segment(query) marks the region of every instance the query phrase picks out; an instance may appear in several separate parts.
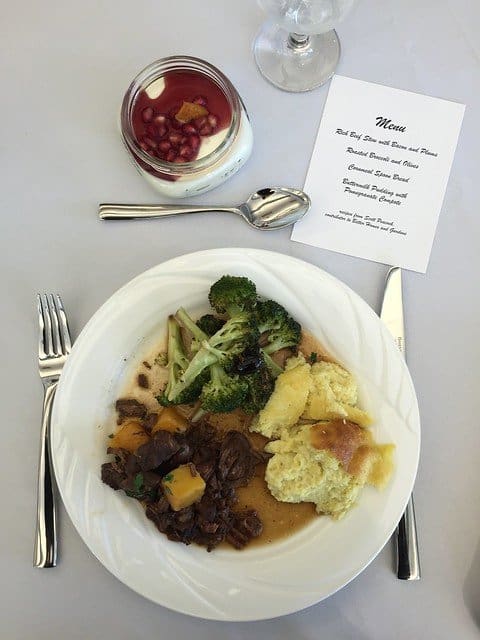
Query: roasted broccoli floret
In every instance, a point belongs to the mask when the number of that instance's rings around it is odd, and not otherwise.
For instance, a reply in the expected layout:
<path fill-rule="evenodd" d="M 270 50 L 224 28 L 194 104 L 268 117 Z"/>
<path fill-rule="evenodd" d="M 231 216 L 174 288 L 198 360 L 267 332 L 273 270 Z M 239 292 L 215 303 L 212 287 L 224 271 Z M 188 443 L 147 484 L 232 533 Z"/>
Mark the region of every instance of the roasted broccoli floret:
<path fill-rule="evenodd" d="M 256 345 L 258 342 L 259 335 L 255 320 L 251 313 L 247 312 L 241 312 L 228 320 L 208 341 L 210 348 L 224 352 L 227 357 L 221 357 L 222 364 L 231 365 L 234 357 L 243 352 L 248 348 Z"/>
<path fill-rule="evenodd" d="M 228 375 L 220 364 L 215 364 L 210 367 L 210 381 L 204 385 L 201 395 L 201 408 L 207 411 L 217 413 L 227 413 L 241 406 L 248 392 L 248 382 L 238 375 Z"/>
<path fill-rule="evenodd" d="M 261 410 L 266 404 L 274 389 L 275 382 L 274 378 L 269 369 L 265 364 L 254 372 L 241 377 L 247 382 L 248 387 L 248 391 L 244 400 L 241 406 L 244 411 L 248 414 L 254 414 Z"/>
<path fill-rule="evenodd" d="M 192 384 L 203 371 L 212 365 L 217 363 L 226 368 L 231 365 L 236 355 L 244 351 L 249 344 L 258 340 L 258 332 L 250 314 L 242 313 L 227 321 L 223 327 L 208 339 L 202 340 L 200 348 L 194 355 L 187 368 L 182 374 L 168 396 L 169 400 L 173 400 Z M 203 333 L 197 328 L 197 332 Z"/>
<path fill-rule="evenodd" d="M 209 294 L 209 301 L 212 307 L 219 313 L 226 313 L 232 317 L 243 311 L 250 310 L 255 306 L 257 297 L 255 284 L 246 277 L 241 277 L 225 275 L 212 285 Z"/>
<path fill-rule="evenodd" d="M 283 348 L 290 347 L 296 347 L 300 341 L 301 337 L 301 327 L 299 323 L 295 321 L 281 305 L 272 300 L 262 300 L 257 303 L 255 311 L 258 329 L 261 334 L 266 333 L 267 344 L 262 348 L 266 354 L 271 354 Z"/>
<path fill-rule="evenodd" d="M 225 320 L 211 314 L 206 314 L 201 317 L 196 323 L 199 328 L 208 336 L 212 336 L 225 324 Z"/>
<path fill-rule="evenodd" d="M 190 363 L 186 355 L 181 335 L 180 328 L 173 316 L 169 316 L 167 324 L 168 332 L 167 362 L 168 378 L 166 386 L 162 393 L 157 397 L 158 402 L 164 406 L 175 404 L 186 404 L 195 401 L 200 395 L 203 385 L 208 378 L 197 378 L 191 385 L 185 386 L 179 394 L 172 396 L 172 392 L 189 366 Z"/>

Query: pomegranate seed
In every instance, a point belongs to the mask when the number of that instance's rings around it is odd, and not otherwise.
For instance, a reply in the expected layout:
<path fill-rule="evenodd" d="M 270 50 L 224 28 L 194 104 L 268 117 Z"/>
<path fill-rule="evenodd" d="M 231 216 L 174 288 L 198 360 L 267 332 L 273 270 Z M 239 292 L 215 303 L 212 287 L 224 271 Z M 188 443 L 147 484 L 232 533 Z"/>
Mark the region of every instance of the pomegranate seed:
<path fill-rule="evenodd" d="M 161 138 L 167 133 L 167 129 L 166 126 L 162 125 L 159 125 L 157 129 L 157 135 Z"/>
<path fill-rule="evenodd" d="M 172 161 L 175 163 L 184 163 L 186 160 L 183 158 L 179 156 L 178 156 Z"/>
<path fill-rule="evenodd" d="M 193 153 L 193 151 L 191 147 L 187 145 L 182 145 L 179 150 L 179 155 L 184 158 L 186 159 L 190 159 Z"/>
<path fill-rule="evenodd" d="M 149 147 L 153 149 L 156 149 L 157 147 L 157 142 L 148 137 L 144 137 L 143 140 L 144 143 Z"/>
<path fill-rule="evenodd" d="M 168 162 L 172 162 L 175 160 L 176 156 L 175 150 L 171 149 L 167 152 L 166 159 Z"/>
<path fill-rule="evenodd" d="M 212 128 L 207 124 L 206 124 L 199 129 L 199 134 L 202 136 L 207 136 L 211 134 L 212 132 Z"/>
<path fill-rule="evenodd" d="M 181 142 L 183 136 L 179 133 L 173 132 L 169 134 L 168 138 L 170 142 L 173 146 L 178 146 Z"/>
<path fill-rule="evenodd" d="M 195 151 L 199 148 L 200 144 L 200 139 L 198 135 L 193 135 L 188 138 L 188 143 L 194 152 Z"/>
<path fill-rule="evenodd" d="M 213 128 L 211 129 L 215 129 L 218 123 L 218 119 L 215 115 L 211 114 L 210 113 L 207 117 L 208 124 Z"/>
<path fill-rule="evenodd" d="M 154 122 L 156 126 L 165 125 L 167 121 L 167 116 L 163 114 L 159 114 L 154 118 Z"/>
<path fill-rule="evenodd" d="M 191 124 L 185 124 L 184 126 L 183 124 L 182 130 L 184 133 L 188 135 L 197 133 L 197 130 L 195 126 Z"/>
<path fill-rule="evenodd" d="M 205 117 L 199 117 L 201 118 L 196 118 L 194 121 L 196 127 L 198 128 L 204 126 L 207 122 L 207 118 Z"/>
<path fill-rule="evenodd" d="M 154 112 L 152 107 L 146 107 L 142 112 L 142 118 L 143 122 L 147 123 L 151 121 L 153 117 Z"/>
<path fill-rule="evenodd" d="M 193 103 L 198 104 L 204 106 L 206 106 L 207 102 L 206 98 L 200 95 L 198 95 L 193 99 Z"/>
<path fill-rule="evenodd" d="M 148 145 L 143 142 L 140 142 L 139 145 L 141 149 L 145 152 L 148 152 L 149 148 Z"/>
<path fill-rule="evenodd" d="M 167 140 L 161 140 L 158 145 L 158 149 L 162 152 L 166 152 L 170 150 L 171 149 L 171 145 L 169 141 Z"/>
<path fill-rule="evenodd" d="M 158 135 L 157 133 L 157 129 L 153 124 L 149 124 L 145 126 L 145 131 L 148 137 L 153 138 L 154 138 Z"/>

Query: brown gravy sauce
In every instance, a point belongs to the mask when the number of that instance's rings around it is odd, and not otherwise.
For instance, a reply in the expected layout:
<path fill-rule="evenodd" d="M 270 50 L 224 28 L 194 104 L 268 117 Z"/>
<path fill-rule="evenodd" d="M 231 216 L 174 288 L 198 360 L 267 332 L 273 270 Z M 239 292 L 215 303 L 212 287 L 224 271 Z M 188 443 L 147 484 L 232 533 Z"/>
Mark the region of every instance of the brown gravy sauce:
<path fill-rule="evenodd" d="M 263 533 L 258 538 L 251 541 L 248 547 L 270 544 L 298 531 L 314 519 L 316 515 L 314 503 L 304 503 L 296 504 L 279 502 L 272 496 L 264 479 L 266 464 L 257 465 L 256 474 L 247 486 L 238 488 L 237 493 L 239 499 L 238 509 L 246 508 L 255 509 L 262 520 L 264 527 Z M 238 410 L 228 414 L 214 414 L 210 416 L 209 421 L 220 432 L 234 429 L 242 432 L 247 436 L 255 449 L 262 450 L 268 440 L 261 435 L 249 431 L 251 417 Z M 155 374 L 156 366 L 149 370 L 144 363 L 140 370 L 136 372 L 129 396 L 138 398 L 154 411 L 159 409 L 155 396 L 161 386 L 159 378 Z M 306 332 L 302 332 L 302 339 L 298 348 L 308 360 L 311 353 L 316 353 L 318 358 L 330 361 L 334 360 L 314 337 Z M 150 379 L 149 389 L 141 388 L 136 384 L 139 372 L 146 374 Z M 282 365 L 289 353 L 279 353 L 274 356 Z M 157 349 L 155 353 L 147 362 L 150 366 L 160 349 Z"/>

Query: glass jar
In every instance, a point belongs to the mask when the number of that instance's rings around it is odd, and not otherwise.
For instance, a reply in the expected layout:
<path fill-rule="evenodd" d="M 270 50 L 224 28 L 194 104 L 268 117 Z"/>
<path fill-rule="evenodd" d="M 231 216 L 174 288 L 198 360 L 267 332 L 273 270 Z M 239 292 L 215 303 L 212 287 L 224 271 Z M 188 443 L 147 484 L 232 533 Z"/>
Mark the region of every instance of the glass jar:
<path fill-rule="evenodd" d="M 234 86 L 222 72 L 207 62 L 197 58 L 185 56 L 172 56 L 154 62 L 139 73 L 132 82 L 123 99 L 120 118 L 121 134 L 126 147 L 139 171 L 157 191 L 171 198 L 181 198 L 205 192 L 221 184 L 240 169 L 250 156 L 253 142 L 253 136 L 249 118 L 244 105 Z M 166 110 L 170 99 L 174 106 Z"/>

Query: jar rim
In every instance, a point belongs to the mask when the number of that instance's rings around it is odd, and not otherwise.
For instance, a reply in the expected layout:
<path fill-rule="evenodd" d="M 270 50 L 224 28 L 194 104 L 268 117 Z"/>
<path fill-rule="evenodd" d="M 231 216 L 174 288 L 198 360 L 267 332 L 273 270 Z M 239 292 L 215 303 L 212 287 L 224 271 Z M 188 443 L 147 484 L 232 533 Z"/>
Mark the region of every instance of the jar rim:
<path fill-rule="evenodd" d="M 149 64 L 136 75 L 130 84 L 122 101 L 120 117 L 121 131 L 124 142 L 132 154 L 157 172 L 172 176 L 188 175 L 210 167 L 227 153 L 240 127 L 241 104 L 237 91 L 229 79 L 216 67 L 210 63 L 198 57 L 173 55 L 159 59 Z M 231 121 L 224 139 L 218 146 L 209 153 L 202 157 L 189 162 L 179 163 L 172 163 L 153 157 L 145 152 L 139 145 L 133 129 L 131 116 L 136 99 L 140 92 L 167 73 L 172 71 L 181 72 L 195 72 L 205 75 L 221 89 L 231 108 Z"/>

